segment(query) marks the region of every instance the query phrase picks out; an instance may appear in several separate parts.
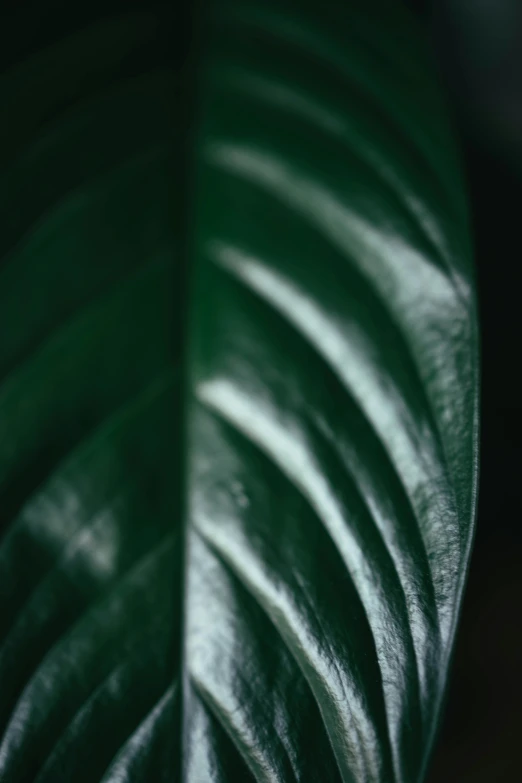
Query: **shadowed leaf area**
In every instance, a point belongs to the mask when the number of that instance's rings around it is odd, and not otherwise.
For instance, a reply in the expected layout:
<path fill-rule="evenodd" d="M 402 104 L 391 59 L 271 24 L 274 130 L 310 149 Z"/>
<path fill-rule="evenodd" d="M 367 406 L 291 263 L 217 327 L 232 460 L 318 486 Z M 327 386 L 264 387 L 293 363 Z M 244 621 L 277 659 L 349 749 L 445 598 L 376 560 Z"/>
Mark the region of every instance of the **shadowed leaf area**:
<path fill-rule="evenodd" d="M 0 169 L 0 780 L 9 783 L 248 783 L 421 783 L 440 717 L 473 532 L 477 454 L 477 345 L 474 283 L 459 162 L 423 32 L 397 0 L 248 0 L 201 5 L 197 13 L 149 3 L 31 3 L 2 11 Z"/>

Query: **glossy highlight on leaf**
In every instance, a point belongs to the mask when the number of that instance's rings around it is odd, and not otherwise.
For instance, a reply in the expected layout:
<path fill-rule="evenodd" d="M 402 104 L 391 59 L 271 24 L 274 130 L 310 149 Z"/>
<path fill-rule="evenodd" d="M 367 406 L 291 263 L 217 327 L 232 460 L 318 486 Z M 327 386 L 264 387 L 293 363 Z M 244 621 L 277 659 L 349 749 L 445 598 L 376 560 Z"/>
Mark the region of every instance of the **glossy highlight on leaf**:
<path fill-rule="evenodd" d="M 476 502 L 478 378 L 476 307 L 466 204 L 457 154 L 424 35 L 397 0 L 228 0 L 202 8 L 195 119 L 188 129 L 174 29 L 180 21 L 170 6 L 82 6 L 70 17 L 50 1 L 48 27 L 33 20 L 32 49 L 20 34 L 23 18 L 11 13 L 0 79 L 0 100 L 7 111 L 0 144 L 0 316 L 2 327 L 0 350 L 0 780 L 12 783 L 183 781 L 187 783 L 420 783 L 424 778 L 440 717 L 471 546 Z"/>

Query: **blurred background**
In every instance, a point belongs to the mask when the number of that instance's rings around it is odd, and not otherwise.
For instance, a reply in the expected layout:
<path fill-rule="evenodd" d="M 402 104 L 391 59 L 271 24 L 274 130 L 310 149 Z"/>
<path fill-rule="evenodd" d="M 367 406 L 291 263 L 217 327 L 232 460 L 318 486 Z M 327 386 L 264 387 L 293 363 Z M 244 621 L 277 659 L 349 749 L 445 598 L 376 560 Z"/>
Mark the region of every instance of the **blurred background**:
<path fill-rule="evenodd" d="M 522 729 L 522 389 L 520 384 L 522 356 L 522 296 L 520 268 L 522 261 L 522 0 L 410 0 L 410 4 L 429 26 L 436 48 L 442 77 L 449 92 L 454 121 L 464 157 L 469 192 L 480 301 L 482 349 L 482 416 L 480 492 L 477 536 L 459 632 L 445 716 L 428 783 L 514 783 L 522 779 L 519 761 Z"/>

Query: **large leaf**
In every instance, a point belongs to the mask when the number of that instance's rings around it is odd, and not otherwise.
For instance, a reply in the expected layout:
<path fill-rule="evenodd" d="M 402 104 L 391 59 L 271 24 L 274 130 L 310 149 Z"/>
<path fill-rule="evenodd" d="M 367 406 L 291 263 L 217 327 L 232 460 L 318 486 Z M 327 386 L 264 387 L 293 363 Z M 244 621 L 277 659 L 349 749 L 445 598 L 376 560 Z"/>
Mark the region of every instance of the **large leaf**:
<path fill-rule="evenodd" d="M 240 0 L 203 10 L 202 58 L 194 145 L 187 146 L 187 110 L 176 79 L 179 33 L 170 7 L 139 11 L 139 4 L 78 6 L 68 17 L 58 2 L 34 6 L 29 43 L 21 16 L 8 19 L 0 99 L 7 110 L 0 143 L 1 254 L 0 443 L 1 540 L 0 549 L 0 780 L 15 783 L 214 781 L 413 783 L 422 780 L 440 713 L 472 536 L 476 487 L 477 383 L 475 305 L 463 192 L 457 159 L 423 36 L 395 1 Z M 187 298 L 186 268 L 194 269 Z"/>

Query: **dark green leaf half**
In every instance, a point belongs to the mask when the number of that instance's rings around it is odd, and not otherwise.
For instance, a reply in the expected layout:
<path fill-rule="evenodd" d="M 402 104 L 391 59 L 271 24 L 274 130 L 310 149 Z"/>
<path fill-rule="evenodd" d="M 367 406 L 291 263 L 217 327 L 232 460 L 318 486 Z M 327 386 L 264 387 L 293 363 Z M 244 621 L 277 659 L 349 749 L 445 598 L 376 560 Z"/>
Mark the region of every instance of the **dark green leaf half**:
<path fill-rule="evenodd" d="M 10 39 L 12 60 L 0 78 L 2 117 L 0 156 L 0 324 L 0 494 L 0 780 L 15 783 L 93 783 L 100 780 L 171 780 L 176 750 L 173 708 L 178 697 L 178 660 L 181 601 L 178 586 L 181 561 L 180 474 L 179 377 L 173 332 L 176 322 L 178 249 L 173 240 L 179 234 L 171 204 L 172 117 L 176 93 L 171 64 L 159 31 L 160 13 L 118 15 L 105 19 L 93 12 L 79 30 L 47 29 L 42 19 L 38 51 L 20 54 L 13 47 L 27 45 L 25 37 Z M 18 29 L 16 17 L 7 26 L 13 37 Z"/>
<path fill-rule="evenodd" d="M 464 198 L 458 162 L 422 34 L 393 0 L 249 2 L 217 4 L 204 35 L 194 176 L 193 210 L 179 209 L 187 184 L 180 175 L 188 129 L 181 127 L 171 8 L 81 6 L 73 20 L 50 1 L 48 29 L 36 2 L 28 45 L 21 16 L 9 17 L 0 96 L 7 120 L 0 130 L 0 498 L 0 780 L 15 783 L 210 781 L 416 783 L 422 779 L 439 718 L 472 537 L 476 486 L 477 420 L 477 356 L 474 294 Z M 186 264 L 196 268 L 187 306 L 184 283 Z M 181 313 L 189 311 L 189 334 L 180 334 Z"/>

